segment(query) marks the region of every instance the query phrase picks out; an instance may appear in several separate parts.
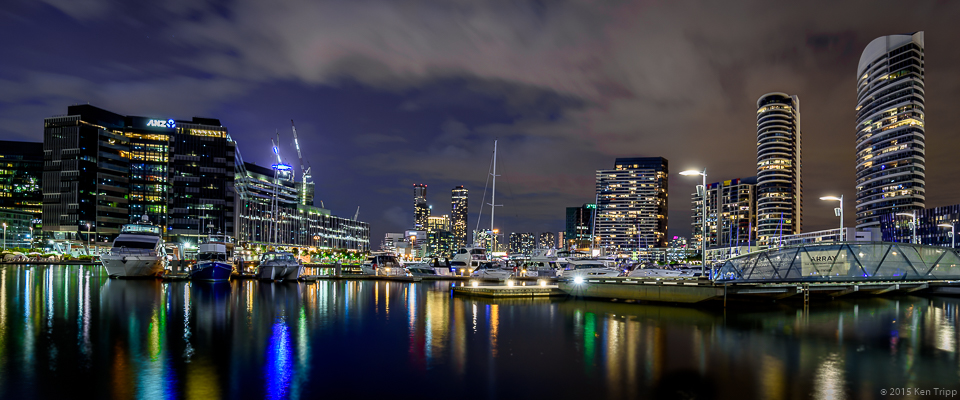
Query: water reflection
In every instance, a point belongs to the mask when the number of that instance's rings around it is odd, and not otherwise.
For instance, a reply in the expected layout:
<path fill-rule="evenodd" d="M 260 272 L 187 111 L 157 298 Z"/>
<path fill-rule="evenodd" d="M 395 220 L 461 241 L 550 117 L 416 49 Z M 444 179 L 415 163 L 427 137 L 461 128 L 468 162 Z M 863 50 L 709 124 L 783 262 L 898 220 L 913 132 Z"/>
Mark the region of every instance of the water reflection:
<path fill-rule="evenodd" d="M 468 398 L 543 397 L 629 398 L 691 395 L 698 391 L 714 391 L 718 398 L 862 397 L 894 382 L 917 387 L 958 386 L 958 299 L 910 297 L 843 301 L 814 305 L 808 313 L 789 307 L 712 310 L 644 304 L 546 299 L 490 300 L 451 296 L 449 282 L 417 283 L 353 281 L 323 281 L 312 283 L 264 283 L 253 281 L 206 283 L 106 279 L 96 266 L 7 266 L 0 268 L 0 398 L 71 396 L 76 387 L 89 388 L 88 396 L 120 398 L 284 398 L 397 396 L 403 388 L 430 388 L 416 391 L 418 397 Z"/>

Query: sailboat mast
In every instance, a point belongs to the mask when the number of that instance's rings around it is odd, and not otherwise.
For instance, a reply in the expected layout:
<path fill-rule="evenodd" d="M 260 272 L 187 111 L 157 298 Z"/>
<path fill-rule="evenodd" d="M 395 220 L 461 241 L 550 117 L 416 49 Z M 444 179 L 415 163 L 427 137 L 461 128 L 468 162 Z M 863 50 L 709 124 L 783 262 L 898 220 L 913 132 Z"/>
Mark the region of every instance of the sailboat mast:
<path fill-rule="evenodd" d="M 494 229 L 494 222 L 495 206 L 496 208 L 495 201 L 496 176 L 496 166 L 497 144 L 497 140 L 495 140 L 494 152 L 493 156 L 492 185 L 491 210 L 491 226 L 490 230 L 492 235 Z"/>

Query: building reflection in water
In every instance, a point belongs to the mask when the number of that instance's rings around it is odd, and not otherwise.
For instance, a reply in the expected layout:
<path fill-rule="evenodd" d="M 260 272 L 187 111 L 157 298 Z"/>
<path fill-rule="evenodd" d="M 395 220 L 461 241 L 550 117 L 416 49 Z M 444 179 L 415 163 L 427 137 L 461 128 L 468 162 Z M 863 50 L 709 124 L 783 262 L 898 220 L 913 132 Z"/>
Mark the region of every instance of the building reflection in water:
<path fill-rule="evenodd" d="M 430 387 L 431 397 L 541 397 L 642 398 L 701 386 L 717 393 L 739 393 L 748 398 L 855 397 L 861 393 L 876 393 L 891 381 L 922 387 L 957 381 L 960 362 L 958 355 L 958 299 L 906 297 L 892 299 L 874 298 L 815 304 L 807 314 L 787 305 L 761 308 L 738 305 L 723 312 L 696 308 L 573 299 L 494 300 L 451 296 L 449 282 L 391 282 L 323 281 L 307 283 L 271 283 L 246 280 L 217 284 L 107 279 L 96 266 L 5 266 L 0 269 L 0 398 L 68 397 L 73 387 L 88 387 L 90 397 L 137 398 L 213 398 L 217 397 L 304 398 L 331 396 L 330 388 L 350 388 L 352 397 L 391 396 L 400 387 Z"/>

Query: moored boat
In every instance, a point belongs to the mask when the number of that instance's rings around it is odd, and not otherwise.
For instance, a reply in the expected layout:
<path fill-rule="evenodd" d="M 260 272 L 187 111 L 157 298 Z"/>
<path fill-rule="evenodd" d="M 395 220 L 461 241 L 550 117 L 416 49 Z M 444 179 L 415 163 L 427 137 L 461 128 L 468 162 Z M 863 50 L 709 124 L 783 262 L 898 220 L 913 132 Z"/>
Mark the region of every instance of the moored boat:
<path fill-rule="evenodd" d="M 295 280 L 299 279 L 303 272 L 303 264 L 291 253 L 274 251 L 263 254 L 257 267 L 256 278 L 263 280 Z"/>
<path fill-rule="evenodd" d="M 164 274 L 167 262 L 165 249 L 159 227 L 151 223 L 146 215 L 140 222 L 133 224 L 126 224 L 121 227 L 120 233 L 114 241 L 113 246 L 109 252 L 101 256 L 101 263 L 107 271 L 108 276 L 112 278 L 149 277 L 156 277 Z"/>
<path fill-rule="evenodd" d="M 215 238 L 211 236 L 206 243 L 200 244 L 197 257 L 198 263 L 190 273 L 190 279 L 194 280 L 213 281 L 224 281 L 229 280 L 234 273 L 234 267 L 230 260 L 230 250 L 231 244 L 224 238 Z"/>

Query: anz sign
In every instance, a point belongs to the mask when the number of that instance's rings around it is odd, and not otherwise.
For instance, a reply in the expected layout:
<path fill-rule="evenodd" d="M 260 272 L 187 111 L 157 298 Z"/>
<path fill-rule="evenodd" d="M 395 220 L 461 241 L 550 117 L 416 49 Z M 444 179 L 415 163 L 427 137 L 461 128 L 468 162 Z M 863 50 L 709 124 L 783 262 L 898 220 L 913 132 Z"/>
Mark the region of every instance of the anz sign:
<path fill-rule="evenodd" d="M 163 120 L 156 119 L 152 119 L 147 122 L 146 126 L 149 127 L 168 128 L 172 128 L 170 129 L 176 128 L 176 124 L 173 119 Z"/>

